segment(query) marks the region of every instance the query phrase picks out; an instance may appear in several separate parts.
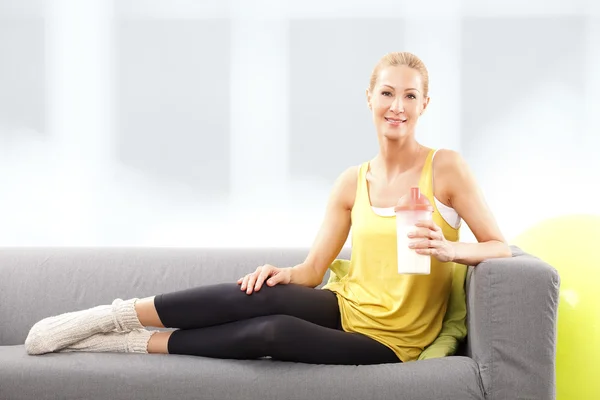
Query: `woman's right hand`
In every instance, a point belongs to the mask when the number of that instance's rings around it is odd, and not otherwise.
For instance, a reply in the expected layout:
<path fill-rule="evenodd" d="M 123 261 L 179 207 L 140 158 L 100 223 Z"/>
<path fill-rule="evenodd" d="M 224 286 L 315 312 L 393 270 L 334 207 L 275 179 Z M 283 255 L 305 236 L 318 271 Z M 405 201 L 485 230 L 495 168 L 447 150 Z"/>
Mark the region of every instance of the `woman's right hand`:
<path fill-rule="evenodd" d="M 238 280 L 236 284 L 241 285 L 241 291 L 245 290 L 248 295 L 255 291 L 259 291 L 265 281 L 268 286 L 274 286 L 278 284 L 289 284 L 291 280 L 291 268 L 278 268 L 270 264 L 266 264 L 258 267 L 253 273 L 250 273 Z"/>

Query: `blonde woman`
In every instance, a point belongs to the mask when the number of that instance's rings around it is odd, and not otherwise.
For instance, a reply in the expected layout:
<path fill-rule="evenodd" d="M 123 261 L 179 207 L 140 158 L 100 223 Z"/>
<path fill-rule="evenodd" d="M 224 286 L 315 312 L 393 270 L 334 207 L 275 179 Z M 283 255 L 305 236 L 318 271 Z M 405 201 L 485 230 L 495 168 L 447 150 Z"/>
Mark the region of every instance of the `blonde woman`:
<path fill-rule="evenodd" d="M 25 343 L 28 354 L 81 351 L 179 354 L 238 359 L 251 359 L 269 356 L 278 360 L 326 364 L 369 364 L 404 362 L 417 359 L 422 350 L 434 341 L 440 331 L 451 287 L 453 263 L 476 265 L 485 259 L 510 256 L 510 250 L 467 165 L 457 152 L 446 150 L 436 151 L 419 144 L 415 136 L 417 124 L 429 104 L 427 69 L 419 58 L 409 53 L 389 53 L 378 62 L 372 73 L 366 95 L 379 143 L 379 152 L 374 158 L 358 166 L 351 166 L 339 176 L 332 190 L 323 223 L 304 263 L 288 268 L 264 265 L 231 284 L 208 285 L 145 298 L 117 299 L 111 304 L 43 319 L 32 327 Z M 431 274 L 423 276 L 399 275 L 396 263 L 396 229 L 393 207 L 399 198 L 417 185 L 434 207 L 434 221 L 420 223 L 414 236 L 421 239 L 414 248 L 418 253 L 431 256 Z M 346 242 L 352 225 L 353 238 L 349 273 L 337 281 L 316 290 L 327 270 Z M 459 243 L 458 230 L 462 219 L 468 224 L 479 243 Z M 169 332 L 149 331 L 147 327 L 176 328 Z"/>

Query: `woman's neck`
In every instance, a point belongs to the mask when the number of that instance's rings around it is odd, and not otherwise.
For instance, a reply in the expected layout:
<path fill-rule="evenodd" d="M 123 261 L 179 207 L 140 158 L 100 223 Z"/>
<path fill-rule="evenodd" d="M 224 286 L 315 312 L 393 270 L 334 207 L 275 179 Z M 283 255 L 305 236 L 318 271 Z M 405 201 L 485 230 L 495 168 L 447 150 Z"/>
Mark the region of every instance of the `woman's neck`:
<path fill-rule="evenodd" d="M 385 139 L 380 143 L 380 151 L 373 161 L 375 167 L 386 181 L 392 181 L 399 176 L 416 166 L 423 147 L 413 139 L 409 139 L 403 143 L 400 141 L 392 141 Z"/>

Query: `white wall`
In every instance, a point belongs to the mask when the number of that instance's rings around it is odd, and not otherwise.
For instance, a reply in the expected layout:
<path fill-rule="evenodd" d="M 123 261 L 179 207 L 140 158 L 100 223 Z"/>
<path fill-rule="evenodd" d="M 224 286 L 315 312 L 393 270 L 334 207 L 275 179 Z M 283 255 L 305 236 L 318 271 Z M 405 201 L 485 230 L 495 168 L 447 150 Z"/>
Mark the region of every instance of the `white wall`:
<path fill-rule="evenodd" d="M 599 213 L 593 202 L 598 197 L 600 128 L 596 112 L 600 107 L 600 7 L 594 1 L 489 1 L 486 8 L 476 1 L 274 1 L 210 0 L 199 1 L 0 0 L 0 246 L 58 245 L 145 246 L 310 246 L 322 218 L 327 197 L 335 177 L 348 166 L 371 158 L 378 148 L 364 96 L 371 68 L 385 52 L 409 50 L 422 57 L 430 70 L 432 103 L 417 134 L 428 146 L 458 149 L 470 163 L 505 234 L 510 239 L 541 220 L 570 213 Z M 474 240 L 467 230 L 465 240 Z"/>

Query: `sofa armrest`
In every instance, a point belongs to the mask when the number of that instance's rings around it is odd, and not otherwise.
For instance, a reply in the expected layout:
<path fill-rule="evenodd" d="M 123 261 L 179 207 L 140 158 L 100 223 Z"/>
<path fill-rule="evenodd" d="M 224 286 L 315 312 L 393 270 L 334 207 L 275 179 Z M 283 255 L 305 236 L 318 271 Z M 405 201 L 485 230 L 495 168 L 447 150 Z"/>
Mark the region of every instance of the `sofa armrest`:
<path fill-rule="evenodd" d="M 560 279 L 556 270 L 545 262 L 524 252 L 517 247 L 511 245 L 512 257 L 487 260 L 469 270 L 467 282 L 468 329 L 467 354 L 478 363 L 487 399 L 497 400 L 514 399 L 554 399 L 556 390 L 555 370 L 558 304 Z"/>

